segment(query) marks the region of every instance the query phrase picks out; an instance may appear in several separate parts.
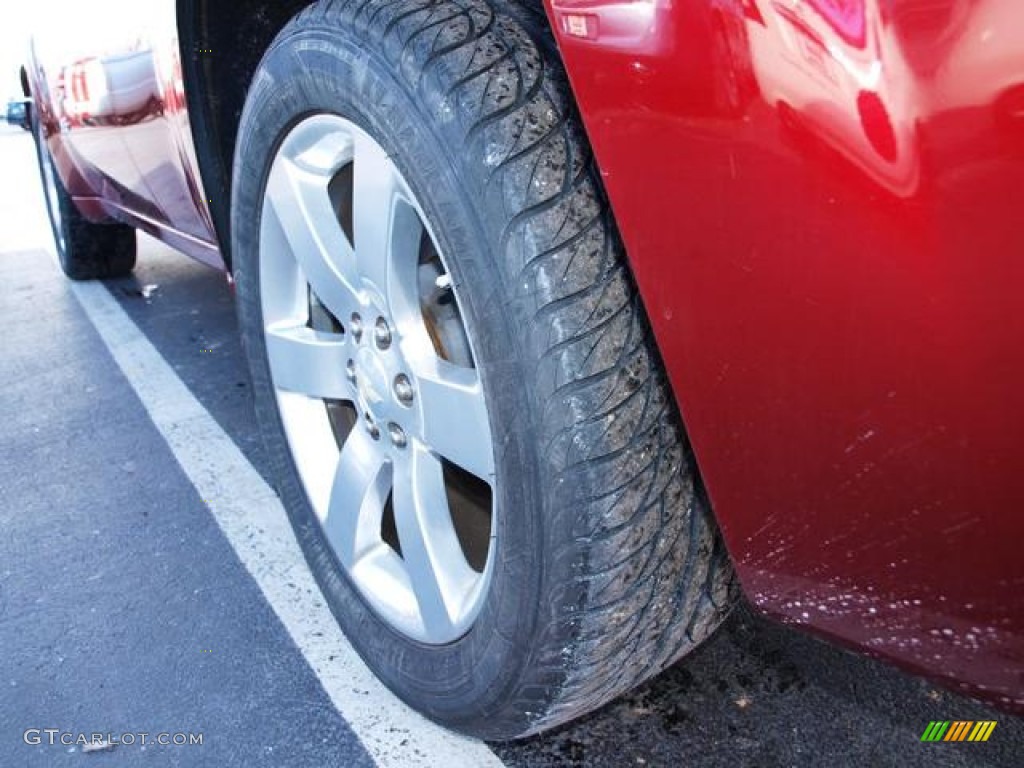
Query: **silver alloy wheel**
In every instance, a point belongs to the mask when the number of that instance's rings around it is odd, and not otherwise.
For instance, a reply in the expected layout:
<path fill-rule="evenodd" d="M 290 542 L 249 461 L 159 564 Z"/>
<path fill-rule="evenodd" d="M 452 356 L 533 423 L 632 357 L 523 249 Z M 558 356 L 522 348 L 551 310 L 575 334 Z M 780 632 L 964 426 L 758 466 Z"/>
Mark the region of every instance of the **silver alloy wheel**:
<path fill-rule="evenodd" d="M 453 284 L 420 205 L 392 160 L 371 136 L 347 119 L 321 113 L 305 119 L 288 132 L 272 163 L 263 201 L 259 251 L 261 306 L 270 372 L 290 450 L 308 498 L 343 569 L 371 607 L 395 629 L 416 640 L 434 645 L 455 641 L 469 629 L 484 602 L 492 571 L 495 523 L 493 511 L 494 452 L 483 391 Z"/>
<path fill-rule="evenodd" d="M 63 254 L 66 250 L 66 241 L 60 204 L 58 182 L 52 159 L 40 126 L 38 133 L 38 143 L 41 167 L 43 172 L 45 192 L 55 238 L 57 242 L 58 252 Z"/>

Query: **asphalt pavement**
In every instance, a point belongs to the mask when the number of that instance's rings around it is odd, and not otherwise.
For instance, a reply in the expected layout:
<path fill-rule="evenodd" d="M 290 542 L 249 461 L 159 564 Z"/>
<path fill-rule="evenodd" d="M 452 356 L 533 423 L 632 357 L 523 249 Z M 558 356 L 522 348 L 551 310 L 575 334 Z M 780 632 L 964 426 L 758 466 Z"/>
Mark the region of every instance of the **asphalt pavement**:
<path fill-rule="evenodd" d="M 232 499 L 263 483 L 264 466 L 230 291 L 223 276 L 143 237 L 134 276 L 83 289 L 67 284 L 53 263 L 29 136 L 0 128 L 0 165 L 6 172 L 0 195 L 0 641 L 0 766 L 265 766 L 478 765 L 491 760 L 511 766 L 1016 766 L 1024 764 L 1024 721 L 741 610 L 706 646 L 650 683 L 576 723 L 529 741 L 485 747 L 432 730 L 363 678 L 343 640 L 307 617 L 325 610 L 283 538 L 270 500 L 252 496 L 252 520 L 228 514 Z M 919 738 L 930 720 L 997 720 L 988 743 L 922 743 Z M 94 751 L 81 744 L 48 744 L 47 728 L 63 733 L 147 734 L 147 741 Z M 192 452 L 186 438 L 202 418 L 213 445 L 221 434 L 229 450 Z M 202 744 L 158 744 L 160 734 L 202 734 Z M 194 403 L 193 416 L 181 417 L 181 403 Z"/>

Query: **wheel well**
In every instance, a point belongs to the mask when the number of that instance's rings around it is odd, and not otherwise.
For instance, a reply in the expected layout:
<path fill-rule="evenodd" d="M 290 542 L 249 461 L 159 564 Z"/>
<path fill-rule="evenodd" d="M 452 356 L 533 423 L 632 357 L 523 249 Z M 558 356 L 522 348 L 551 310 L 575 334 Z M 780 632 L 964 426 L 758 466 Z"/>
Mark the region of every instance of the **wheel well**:
<path fill-rule="evenodd" d="M 233 160 L 238 127 L 247 92 L 253 75 L 264 53 L 278 33 L 292 17 L 315 0 L 179 0 L 177 9 L 181 61 L 192 132 L 204 187 L 211 204 L 211 214 L 225 262 L 231 268 L 230 205 Z M 546 20 L 543 0 L 490 0 L 514 14 L 528 14 Z M 549 44 L 555 51 L 553 37 Z"/>
<path fill-rule="evenodd" d="M 205 190 L 211 202 L 211 213 L 225 263 L 231 268 L 230 237 L 230 196 L 232 185 L 232 166 L 238 125 L 251 79 L 264 53 L 276 35 L 293 16 L 309 4 L 309 0 L 180 0 L 177 10 L 181 61 L 192 132 Z"/>

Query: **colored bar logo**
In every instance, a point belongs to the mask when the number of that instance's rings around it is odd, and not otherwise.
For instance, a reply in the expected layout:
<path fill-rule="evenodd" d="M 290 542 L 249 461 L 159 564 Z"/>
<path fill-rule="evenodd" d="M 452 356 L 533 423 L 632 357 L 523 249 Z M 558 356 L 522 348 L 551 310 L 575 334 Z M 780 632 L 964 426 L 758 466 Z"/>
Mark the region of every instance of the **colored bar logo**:
<path fill-rule="evenodd" d="M 935 742 L 939 741 L 954 742 L 961 742 L 968 741 L 975 742 L 988 741 L 998 721 L 931 721 L 921 737 L 921 742 Z"/>

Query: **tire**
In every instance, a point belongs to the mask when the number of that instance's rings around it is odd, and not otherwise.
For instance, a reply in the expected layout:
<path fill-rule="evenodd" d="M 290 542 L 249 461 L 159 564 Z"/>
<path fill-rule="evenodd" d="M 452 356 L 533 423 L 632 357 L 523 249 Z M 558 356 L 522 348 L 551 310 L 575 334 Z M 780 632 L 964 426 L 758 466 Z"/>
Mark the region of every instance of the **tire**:
<path fill-rule="evenodd" d="M 699 486 L 696 470 L 560 64 L 545 28 L 488 1 L 320 2 L 293 19 L 268 50 L 251 84 L 237 141 L 232 208 L 233 252 L 242 332 L 253 378 L 257 412 L 279 492 L 307 559 L 342 630 L 375 673 L 408 704 L 448 727 L 488 740 L 523 737 L 575 718 L 649 678 L 694 648 L 722 622 L 735 598 L 733 571 Z M 469 467 L 463 448 L 487 432 L 493 460 L 485 564 L 476 567 L 474 609 L 427 618 L 432 584 L 423 587 L 421 541 L 435 535 L 429 526 L 458 527 L 455 500 L 429 505 L 403 490 L 411 448 L 436 459 L 450 442 Z M 469 350 L 463 357 L 482 387 L 483 410 L 444 405 L 427 386 L 440 347 L 420 331 L 431 311 L 425 294 L 408 299 L 408 255 L 398 209 L 414 211 L 423 228 L 418 248 L 435 248 L 442 266 L 432 285 L 450 285 Z M 370 168 L 385 157 L 393 187 L 381 259 L 366 254 L 381 221 L 359 215 L 371 194 Z M 391 365 L 410 365 L 408 396 L 422 418 L 422 434 L 381 422 L 401 418 L 399 378 L 389 400 Z M 323 441 L 324 424 L 295 418 L 329 411 L 347 398 L 352 404 L 347 420 L 329 419 L 336 446 Z M 386 589 L 366 575 L 371 552 L 398 587 Z M 356 444 L 384 470 L 352 471 Z M 340 471 L 333 481 L 316 464 L 336 449 Z M 392 297 L 379 312 L 388 347 L 382 349 L 369 308 Z M 432 561 L 438 584 L 459 553 L 453 559 Z M 421 616 L 402 613 L 410 589 Z M 428 631 L 448 619 L 447 632 Z"/>
<path fill-rule="evenodd" d="M 73 202 L 53 164 L 53 160 L 42 134 L 42 127 L 38 117 L 33 117 L 37 157 L 43 189 L 59 262 L 64 275 L 74 280 L 120 277 L 130 274 L 136 263 L 136 235 L 134 227 L 119 223 L 94 223 L 84 217 Z"/>

